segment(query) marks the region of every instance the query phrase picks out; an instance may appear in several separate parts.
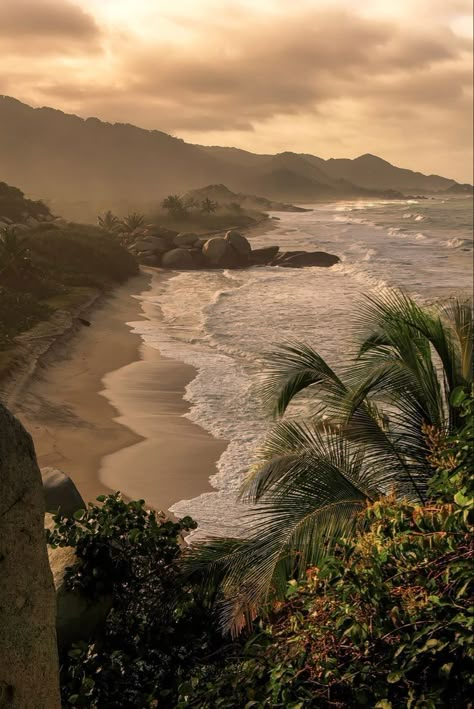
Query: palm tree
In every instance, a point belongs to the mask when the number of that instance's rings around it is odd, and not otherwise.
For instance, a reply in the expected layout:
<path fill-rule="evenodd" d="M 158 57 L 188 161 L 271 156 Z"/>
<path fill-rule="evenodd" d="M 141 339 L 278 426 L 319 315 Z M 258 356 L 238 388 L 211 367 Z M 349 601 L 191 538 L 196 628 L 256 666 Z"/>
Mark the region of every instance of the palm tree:
<path fill-rule="evenodd" d="M 188 216 L 187 205 L 185 205 L 182 199 L 177 195 L 170 195 L 165 199 L 164 199 L 161 206 L 168 211 L 171 216 L 177 219 L 186 217 Z"/>
<path fill-rule="evenodd" d="M 125 231 L 130 234 L 139 228 L 145 226 L 145 216 L 136 212 L 132 212 L 122 219 L 120 223 L 121 228 Z"/>
<path fill-rule="evenodd" d="M 5 227 L 0 230 L 0 274 L 7 273 L 14 275 L 19 273 L 27 268 L 29 264 L 29 249 L 26 237 L 19 234 L 15 227 Z"/>
<path fill-rule="evenodd" d="M 219 206 L 217 202 L 213 201 L 208 198 L 205 198 L 201 203 L 200 208 L 202 213 L 205 214 L 210 214 L 215 212 Z"/>
<path fill-rule="evenodd" d="M 120 224 L 119 218 L 110 211 L 112 210 L 108 210 L 103 216 L 98 216 L 98 225 L 106 231 L 110 233 L 115 232 Z"/>
<path fill-rule="evenodd" d="M 460 423 L 452 394 L 459 388 L 472 388 L 472 304 L 454 299 L 441 306 L 422 307 L 401 292 L 392 292 L 382 296 L 365 298 L 355 330 L 359 349 L 348 367 L 338 375 L 311 346 L 296 342 L 280 346 L 266 357 L 267 366 L 262 395 L 276 416 L 282 417 L 295 396 L 304 389 L 314 396 L 306 420 L 282 419 L 273 427 L 244 486 L 241 497 L 255 506 L 248 519 L 252 524 L 250 536 L 244 540 L 210 540 L 191 551 L 186 565 L 190 572 L 206 569 L 208 582 L 218 581 L 223 595 L 222 616 L 224 628 L 235 633 L 272 598 L 283 597 L 289 579 L 303 577 L 308 566 L 317 565 L 340 538 L 354 533 L 364 505 L 389 492 L 425 504 L 432 472 L 427 459 L 431 453 L 428 432 L 432 429 L 446 436 Z"/>

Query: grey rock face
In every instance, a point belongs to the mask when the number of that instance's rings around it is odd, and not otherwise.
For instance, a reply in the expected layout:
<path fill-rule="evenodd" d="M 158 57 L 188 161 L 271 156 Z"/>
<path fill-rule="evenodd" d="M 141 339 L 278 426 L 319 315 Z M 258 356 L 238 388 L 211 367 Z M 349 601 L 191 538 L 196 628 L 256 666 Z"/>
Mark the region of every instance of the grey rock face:
<path fill-rule="evenodd" d="M 271 246 L 252 250 L 251 254 L 250 263 L 254 265 L 266 265 L 270 263 L 277 255 L 279 251 L 279 245 L 274 245 L 276 246 Z"/>
<path fill-rule="evenodd" d="M 213 237 L 206 242 L 202 248 L 202 252 L 209 265 L 218 268 L 238 268 L 247 264 L 247 257 L 243 257 L 233 246 L 228 239 L 221 237 Z"/>
<path fill-rule="evenodd" d="M 162 266 L 165 268 L 184 270 L 193 269 L 195 266 L 195 262 L 192 254 L 189 250 L 181 248 L 176 248 L 164 254 L 162 258 Z"/>
<path fill-rule="evenodd" d="M 225 238 L 231 245 L 239 255 L 241 255 L 244 259 L 248 259 L 250 255 L 251 251 L 251 246 L 248 240 L 236 230 L 231 230 L 226 233 Z"/>
<path fill-rule="evenodd" d="M 52 576 L 48 561 L 44 531 L 44 503 L 42 482 L 31 438 L 20 423 L 0 403 L 0 702 L 0 707 L 11 709 L 60 709 L 59 672 L 55 624 L 55 597 Z"/>
<path fill-rule="evenodd" d="M 187 232 L 183 232 L 176 235 L 173 240 L 175 246 L 179 248 L 182 247 L 191 247 L 195 244 L 199 237 L 195 233 Z"/>
<path fill-rule="evenodd" d="M 85 509 L 87 506 L 71 478 L 63 472 L 53 467 L 46 467 L 41 469 L 41 474 L 42 478 L 46 512 L 55 514 L 59 510 L 62 515 L 71 516 L 79 509 Z"/>
<path fill-rule="evenodd" d="M 338 256 L 324 252 L 286 252 L 279 255 L 272 265 L 295 268 L 315 266 L 322 267 L 330 267 L 341 261 Z"/>

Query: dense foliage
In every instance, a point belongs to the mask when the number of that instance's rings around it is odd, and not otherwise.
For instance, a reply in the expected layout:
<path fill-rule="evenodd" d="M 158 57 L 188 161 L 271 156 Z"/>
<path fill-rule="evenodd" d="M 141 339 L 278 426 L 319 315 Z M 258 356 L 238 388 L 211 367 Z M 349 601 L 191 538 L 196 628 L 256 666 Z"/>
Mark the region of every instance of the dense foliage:
<path fill-rule="evenodd" d="M 42 201 L 34 201 L 26 198 L 21 190 L 0 181 L 0 222 L 3 216 L 15 222 L 20 222 L 29 216 L 36 218 L 39 216 L 48 216 L 50 212 L 47 206 Z"/>
<path fill-rule="evenodd" d="M 383 709 L 402 707 L 467 707 L 474 691 L 474 485 L 472 479 L 474 456 L 474 405 L 472 396 L 458 392 L 463 420 L 460 430 L 433 453 L 440 467 L 432 482 L 433 498 L 423 506 L 389 496 L 368 505 L 361 517 L 361 529 L 354 538 L 341 539 L 333 553 L 318 567 L 307 569 L 306 580 L 289 582 L 285 602 L 275 603 L 269 620 L 260 624 L 260 631 L 251 635 L 236 660 L 235 648 L 218 665 L 202 665 L 181 688 L 179 707 L 324 707 L 368 706 Z"/>
<path fill-rule="evenodd" d="M 94 291 L 104 290 L 137 272 L 137 265 L 134 258 L 112 237 L 97 228 L 85 225 L 71 224 L 67 226 L 60 226 L 54 223 L 44 222 L 35 227 L 24 231 L 14 227 L 8 227 L 0 231 L 0 293 L 0 350 L 11 347 L 15 336 L 50 314 L 57 308 L 71 309 L 91 298 Z"/>
<path fill-rule="evenodd" d="M 181 581 L 176 563 L 181 551 L 181 534 L 197 526 L 189 517 L 176 522 L 167 520 L 144 508 L 143 500 L 125 503 L 118 494 L 98 498 L 100 505 L 89 505 L 88 509 L 78 511 L 73 519 L 57 517 L 55 530 L 47 533 L 49 545 L 74 546 L 78 562 L 67 571 L 66 582 L 69 589 L 82 593 L 91 598 L 111 595 L 111 608 L 103 628 L 86 642 L 75 645 L 62 657 L 61 685 L 65 705 L 100 709 L 110 707 L 137 709 L 157 705 L 174 706 L 177 687 L 197 659 L 205 656 L 222 643 L 211 614 L 203 604 L 198 589 L 193 589 Z"/>
<path fill-rule="evenodd" d="M 72 647 L 62 661 L 62 692 L 65 706 L 106 707 L 186 707 L 251 709 L 367 706 L 382 709 L 410 708 L 467 707 L 474 689 L 474 618 L 473 614 L 474 530 L 474 397 L 463 388 L 452 393 L 461 424 L 448 439 L 435 430 L 425 430 L 431 450 L 429 465 L 434 473 L 425 505 L 390 495 L 366 504 L 355 536 L 341 538 L 319 565 L 308 568 L 304 578 L 288 582 L 284 600 L 271 603 L 268 613 L 237 639 L 224 641 L 217 633 L 213 609 L 203 601 L 200 584 L 185 582 L 179 572 L 180 532 L 195 526 L 188 518 L 176 524 L 144 510 L 143 501 L 125 503 L 118 494 L 103 498 L 70 521 L 58 517 L 55 531 L 49 535 L 49 543 L 75 546 L 79 562 L 68 572 L 69 587 L 89 595 L 112 593 L 114 602 L 104 628 L 86 643 Z"/>
<path fill-rule="evenodd" d="M 271 600 L 284 598 L 289 580 L 304 580 L 308 567 L 319 566 L 342 538 L 350 538 L 360 526 L 360 513 L 369 505 L 393 491 L 397 498 L 421 506 L 427 504 L 433 471 L 427 460 L 432 456 L 432 435 L 441 439 L 458 429 L 460 417 L 453 395 L 457 391 L 469 391 L 472 381 L 472 303 L 454 298 L 439 304 L 419 304 L 403 292 L 386 290 L 363 298 L 354 321 L 355 349 L 337 372 L 308 343 L 288 343 L 269 353 L 262 395 L 280 419 L 270 430 L 242 490 L 243 499 L 252 504 L 248 536 L 245 540 L 212 539 L 190 550 L 188 570 L 213 578 L 226 598 L 220 610 L 223 628 L 235 634 L 262 612 Z M 300 392 L 307 397 L 303 416 L 287 410 Z"/>

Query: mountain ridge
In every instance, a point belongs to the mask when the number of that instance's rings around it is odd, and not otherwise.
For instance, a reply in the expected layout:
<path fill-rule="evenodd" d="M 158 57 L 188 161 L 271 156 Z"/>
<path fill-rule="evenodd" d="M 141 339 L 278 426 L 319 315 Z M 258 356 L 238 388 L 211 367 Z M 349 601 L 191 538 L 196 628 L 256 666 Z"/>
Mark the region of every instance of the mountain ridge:
<path fill-rule="evenodd" d="M 34 108 L 12 97 L 0 96 L 0 179 L 18 186 L 30 196 L 46 198 L 54 209 L 74 218 L 93 215 L 106 207 L 123 211 L 154 205 L 169 193 L 182 193 L 210 184 L 224 184 L 236 192 L 257 194 L 272 200 L 298 202 L 363 197 L 395 197 L 405 193 L 434 193 L 450 189 L 452 194 L 462 193 L 465 187 L 454 180 L 435 175 L 429 176 L 392 165 L 378 156 L 366 154 L 354 159 L 336 158 L 325 160 L 314 155 L 286 151 L 272 155 L 252 153 L 239 148 L 195 145 L 156 129 L 151 130 L 125 123 L 109 123 L 94 117 L 84 118 L 49 107 Z"/>

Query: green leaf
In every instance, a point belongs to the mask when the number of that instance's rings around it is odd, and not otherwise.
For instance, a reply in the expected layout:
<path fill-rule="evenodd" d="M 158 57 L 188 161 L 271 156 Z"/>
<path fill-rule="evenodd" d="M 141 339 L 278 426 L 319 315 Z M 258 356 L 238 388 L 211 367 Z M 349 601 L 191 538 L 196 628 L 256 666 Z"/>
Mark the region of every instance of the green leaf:
<path fill-rule="evenodd" d="M 388 674 L 387 678 L 387 682 L 391 684 L 393 684 L 399 681 L 403 678 L 404 674 L 400 671 L 393 671 Z"/>
<path fill-rule="evenodd" d="M 457 408 L 460 407 L 464 400 L 466 399 L 467 395 L 463 386 L 457 386 L 453 391 L 450 397 L 450 401 L 451 405 Z"/>
<path fill-rule="evenodd" d="M 451 670 L 453 666 L 453 662 L 449 662 L 442 665 L 439 670 L 439 674 L 441 678 L 446 679 L 449 677 Z"/>
<path fill-rule="evenodd" d="M 82 520 L 84 517 L 86 513 L 87 512 L 83 509 L 79 509 L 74 512 L 74 519 L 76 519 L 78 521 Z"/>

